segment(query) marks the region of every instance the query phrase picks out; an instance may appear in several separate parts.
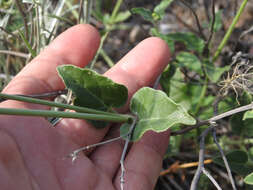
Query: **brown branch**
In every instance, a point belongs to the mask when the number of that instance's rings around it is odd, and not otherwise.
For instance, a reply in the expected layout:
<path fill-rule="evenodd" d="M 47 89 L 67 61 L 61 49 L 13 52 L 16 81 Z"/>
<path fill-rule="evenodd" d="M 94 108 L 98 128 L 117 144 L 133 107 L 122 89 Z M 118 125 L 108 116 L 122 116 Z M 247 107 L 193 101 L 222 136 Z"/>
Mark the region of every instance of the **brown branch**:
<path fill-rule="evenodd" d="M 207 57 L 209 53 L 209 45 L 212 39 L 214 32 L 214 26 L 216 17 L 215 16 L 215 0 L 212 0 L 212 21 L 211 25 L 210 34 L 208 38 L 208 39 L 205 44 L 204 51 L 203 51 L 205 55 L 206 53 Z"/>
<path fill-rule="evenodd" d="M 28 23 L 27 18 L 22 6 L 22 2 L 19 0 L 15 0 L 17 7 L 22 17 L 24 22 L 25 36 L 28 41 L 28 30 L 29 32 L 28 27 Z"/>
<path fill-rule="evenodd" d="M 209 121 L 207 120 L 205 121 L 201 121 L 199 122 L 195 125 L 186 127 L 186 128 L 179 130 L 176 131 L 172 131 L 170 135 L 173 136 L 180 135 L 188 132 L 192 130 L 200 127 L 204 125 L 208 125 L 209 123 Z"/>
<path fill-rule="evenodd" d="M 174 14 L 173 10 L 168 10 L 172 13 L 170 14 L 173 14 L 177 20 L 178 21 L 184 26 L 187 28 L 188 28 L 188 30 L 195 34 L 199 36 L 199 34 L 198 30 L 195 29 L 195 28 L 188 24 L 175 13 Z"/>
<path fill-rule="evenodd" d="M 179 0 L 187 7 L 188 7 L 194 16 L 196 22 L 199 32 L 200 37 L 204 40 L 206 41 L 206 38 L 203 32 L 203 30 L 200 24 L 199 18 L 198 17 L 195 11 L 191 6 L 189 3 L 184 0 Z"/>

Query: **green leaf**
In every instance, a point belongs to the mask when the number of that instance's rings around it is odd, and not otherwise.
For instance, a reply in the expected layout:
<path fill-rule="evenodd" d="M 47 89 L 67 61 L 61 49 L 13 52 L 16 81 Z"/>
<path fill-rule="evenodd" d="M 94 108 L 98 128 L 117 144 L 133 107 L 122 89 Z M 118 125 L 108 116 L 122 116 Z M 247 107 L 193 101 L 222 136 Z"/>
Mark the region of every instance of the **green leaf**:
<path fill-rule="evenodd" d="M 227 71 L 229 71 L 230 67 L 230 66 L 221 67 L 217 67 L 211 63 L 206 61 L 203 65 L 204 65 L 204 68 L 208 77 L 211 81 L 216 83 L 224 72 Z"/>
<path fill-rule="evenodd" d="M 172 100 L 176 102 L 182 106 L 187 110 L 190 110 L 193 104 L 197 103 L 198 100 L 200 95 L 201 85 L 188 84 L 184 82 L 184 77 L 182 73 L 178 67 L 173 77 L 170 81 L 170 89 L 169 96 Z M 196 101 L 193 100 L 196 99 Z"/>
<path fill-rule="evenodd" d="M 179 32 L 177 33 L 173 33 L 166 35 L 171 39 L 172 39 L 177 42 L 181 42 L 185 44 L 186 48 L 189 50 L 193 50 L 199 52 L 197 53 L 201 53 L 202 52 L 205 45 L 204 41 L 202 39 L 198 37 L 194 34 L 190 32 L 181 33 Z"/>
<path fill-rule="evenodd" d="M 98 101 L 102 102 L 106 107 L 118 107 L 123 106 L 126 102 L 128 97 L 128 93 L 127 89 L 124 85 L 118 84 L 114 82 L 110 79 L 99 74 L 92 70 L 88 69 L 84 69 L 71 65 L 65 65 L 57 67 L 57 69 L 65 84 L 67 88 L 71 89 L 75 95 L 78 102 L 82 106 L 88 106 L 85 104 L 90 104 L 89 107 L 95 108 L 91 102 Z M 90 98 L 88 99 L 84 97 Z M 81 104 L 84 103 L 84 105 Z"/>
<path fill-rule="evenodd" d="M 249 137 L 253 137 L 253 119 L 248 119 L 242 122 L 244 127 L 243 131 L 244 133 L 243 134 Z"/>
<path fill-rule="evenodd" d="M 176 71 L 176 66 L 175 68 L 174 64 L 168 64 L 168 65 L 163 72 L 160 79 L 160 84 L 164 92 L 166 92 L 166 93 L 169 97 L 170 91 L 170 83 L 171 79 L 175 73 Z"/>
<path fill-rule="evenodd" d="M 251 161 L 253 161 L 253 147 L 250 147 L 248 150 L 248 154 Z"/>
<path fill-rule="evenodd" d="M 110 14 L 106 13 L 107 14 L 104 14 L 102 18 L 103 18 L 103 21 L 102 21 L 105 25 L 110 24 L 111 24 L 111 19 Z"/>
<path fill-rule="evenodd" d="M 97 109 L 99 110 L 106 111 L 110 110 L 111 107 L 120 107 L 126 103 L 128 97 L 128 93 L 127 89 L 124 85 L 118 84 L 114 82 L 108 78 L 101 75 L 92 70 L 88 69 L 84 69 L 71 65 L 63 65 L 58 67 L 57 68 L 58 72 L 65 84 L 68 89 L 71 89 L 76 97 L 74 103 L 75 105 L 80 106 Z M 105 127 L 107 123 L 99 121 L 92 121 L 92 124 L 97 127 Z"/>
<path fill-rule="evenodd" d="M 204 120 L 211 118 L 213 115 L 213 108 L 212 104 L 215 99 L 215 97 L 211 95 L 208 96 L 204 98 L 202 103 L 201 106 L 201 111 L 202 112 L 198 113 L 198 117 L 199 119 Z M 191 109 L 194 110 L 195 107 L 196 109 L 196 105 L 199 99 L 197 95 L 199 91 L 193 94 L 195 94 L 195 95 L 193 99 L 193 102 L 196 104 L 193 104 Z M 220 107 L 220 104 L 219 105 Z"/>
<path fill-rule="evenodd" d="M 253 119 L 249 119 L 243 120 L 243 113 L 239 113 L 234 115 L 233 115 L 230 120 L 230 125 L 232 129 L 233 132 L 237 135 L 245 135 L 249 137 L 252 137 L 253 135 Z"/>
<path fill-rule="evenodd" d="M 140 15 L 146 20 L 153 23 L 154 21 L 152 15 L 152 11 L 149 10 L 141 7 L 139 8 L 132 8 L 131 11 L 133 14 L 138 14 Z"/>
<path fill-rule="evenodd" d="M 237 173 L 241 175 L 245 175 L 252 171 L 252 167 L 247 164 L 248 160 L 248 154 L 244 151 L 239 150 L 235 150 L 226 154 L 226 157 L 228 161 L 230 167 L 232 171 Z M 224 163 L 221 157 L 222 156 L 219 156 L 213 159 L 214 163 L 215 163 L 221 166 L 225 167 Z"/>
<path fill-rule="evenodd" d="M 161 16 L 158 14 L 154 12 L 153 11 L 152 16 L 154 21 L 157 21 L 161 19 Z"/>
<path fill-rule="evenodd" d="M 174 1 L 172 0 L 162 0 L 154 9 L 153 13 L 156 13 L 159 17 L 159 19 L 158 20 L 162 18 L 163 18 L 164 14 L 165 16 L 165 11 L 168 6 L 169 8 L 169 5 Z"/>
<path fill-rule="evenodd" d="M 244 181 L 246 184 L 253 185 L 253 173 L 252 173 L 248 175 L 244 178 Z"/>
<path fill-rule="evenodd" d="M 102 17 L 104 17 L 102 13 L 101 12 L 101 11 L 94 10 L 93 12 L 92 10 L 92 14 L 98 21 L 103 22 L 104 20 L 104 18 Z"/>
<path fill-rule="evenodd" d="M 130 11 L 126 11 L 118 13 L 114 19 L 113 18 L 113 23 L 123 22 L 124 21 L 128 19 L 131 15 Z"/>
<path fill-rule="evenodd" d="M 248 155 L 245 151 L 239 150 L 233 150 L 226 154 L 227 161 L 233 163 L 243 164 L 247 163 L 248 159 Z M 215 163 L 219 163 L 223 162 L 222 158 L 219 156 L 220 157 L 216 157 L 214 160 Z"/>
<path fill-rule="evenodd" d="M 242 120 L 243 116 L 243 113 L 238 113 L 233 115 L 232 115 L 229 120 L 229 123 L 231 127 L 233 133 L 237 135 L 242 135 L 244 131 L 244 125 Z"/>
<path fill-rule="evenodd" d="M 162 132 L 175 125 L 178 124 L 194 125 L 196 122 L 194 118 L 189 115 L 185 109 L 181 106 L 177 104 L 172 100 L 162 91 L 153 89 L 148 87 L 144 87 L 135 93 L 131 100 L 130 107 L 131 112 L 138 116 L 138 120 L 134 131 L 131 140 L 136 141 L 140 139 L 145 132 L 151 130 L 157 132 Z M 126 134 L 129 130 L 129 125 L 126 124 L 121 127 L 121 135 Z"/>
<path fill-rule="evenodd" d="M 251 111 L 246 111 L 243 116 L 243 120 L 249 119 L 253 119 L 253 110 L 249 110 Z"/>
<path fill-rule="evenodd" d="M 201 63 L 197 57 L 193 54 L 188 52 L 180 52 L 176 57 L 176 59 L 180 66 L 182 66 L 187 67 L 190 71 L 194 71 L 199 74 L 202 75 Z"/>

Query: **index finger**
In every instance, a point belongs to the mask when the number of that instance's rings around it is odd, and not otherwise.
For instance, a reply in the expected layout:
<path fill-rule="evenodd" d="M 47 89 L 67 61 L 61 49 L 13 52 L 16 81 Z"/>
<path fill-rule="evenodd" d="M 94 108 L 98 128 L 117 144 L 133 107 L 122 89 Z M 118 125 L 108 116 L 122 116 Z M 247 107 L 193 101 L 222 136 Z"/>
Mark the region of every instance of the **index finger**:
<path fill-rule="evenodd" d="M 70 64 L 78 66 L 83 67 L 89 63 L 92 59 L 96 52 L 99 45 L 100 38 L 98 33 L 96 29 L 90 25 L 77 25 L 67 30 L 60 35 L 41 53 L 28 64 L 25 67 L 9 84 L 3 91 L 4 93 L 15 94 L 36 94 L 55 91 L 59 90 L 64 88 L 64 84 L 58 75 L 56 69 L 57 66 L 64 64 Z M 34 105 L 28 104 L 24 104 L 30 107 Z M 42 110 L 45 106 L 39 106 Z M 35 108 L 38 108 L 37 104 Z"/>

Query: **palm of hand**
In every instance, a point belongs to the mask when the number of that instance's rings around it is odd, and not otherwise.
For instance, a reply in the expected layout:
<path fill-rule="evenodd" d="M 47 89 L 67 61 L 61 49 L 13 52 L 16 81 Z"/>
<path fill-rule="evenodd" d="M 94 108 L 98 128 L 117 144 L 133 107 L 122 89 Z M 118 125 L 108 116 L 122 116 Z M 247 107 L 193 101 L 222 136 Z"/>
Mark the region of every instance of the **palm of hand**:
<path fill-rule="evenodd" d="M 65 157 L 74 150 L 83 146 L 96 143 L 104 139 L 109 139 L 119 135 L 116 127 L 110 127 L 100 130 L 95 129 L 84 121 L 72 119 L 63 119 L 54 129 L 46 119 L 42 118 L 29 117 L 1 116 L 0 121 L 0 165 L 1 169 L 0 178 L 1 189 L 62 189 L 120 189 L 119 184 L 119 162 L 123 146 L 121 141 L 116 142 L 99 147 L 78 157 L 77 161 L 73 164 L 70 158 Z M 24 94 L 35 94 L 63 89 L 64 87 L 56 72 L 56 66 L 62 64 L 72 64 L 80 66 L 84 66 L 91 60 L 94 55 L 99 43 L 99 38 L 95 29 L 88 25 L 78 25 L 65 32 L 61 35 L 43 52 L 29 64 L 25 68 L 4 90 L 5 93 Z M 116 65 L 105 74 L 112 79 L 127 86 L 129 91 L 129 97 L 139 88 L 153 83 L 157 76 L 167 64 L 169 57 L 168 49 L 164 42 L 156 38 L 150 38 L 141 43 L 129 53 Z M 127 171 L 125 177 L 125 189 L 153 189 L 160 170 L 162 160 L 162 156 L 167 148 L 169 131 L 158 134 L 149 132 L 138 142 L 132 145 L 126 158 L 125 165 Z M 44 106 L 35 105 L 11 101 L 6 101 L 0 104 L 1 107 L 44 109 L 49 109 Z M 121 110 L 126 110 L 127 106 Z"/>

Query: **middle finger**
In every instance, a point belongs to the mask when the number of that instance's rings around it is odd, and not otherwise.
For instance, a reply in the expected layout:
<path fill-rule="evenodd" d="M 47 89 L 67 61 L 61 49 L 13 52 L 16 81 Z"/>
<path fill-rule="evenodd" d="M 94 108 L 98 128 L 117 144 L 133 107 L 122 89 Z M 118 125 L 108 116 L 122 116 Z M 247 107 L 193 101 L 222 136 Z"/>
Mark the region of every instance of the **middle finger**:
<path fill-rule="evenodd" d="M 131 96 L 141 87 L 150 85 L 155 81 L 157 77 L 162 71 L 167 64 L 170 58 L 169 54 L 169 50 L 167 44 L 159 38 L 152 37 L 145 40 L 140 43 L 117 63 L 116 65 L 105 73 L 105 76 L 109 77 L 114 81 L 121 84 L 125 85 L 128 89 L 128 102 L 126 106 L 120 110 L 123 112 L 127 110 L 129 101 Z M 70 138 L 77 144 L 81 146 L 84 146 L 96 143 L 102 140 L 108 131 L 109 127 L 101 129 L 97 129 L 92 126 L 83 120 L 69 119 L 62 119 L 56 127 L 59 132 Z"/>

